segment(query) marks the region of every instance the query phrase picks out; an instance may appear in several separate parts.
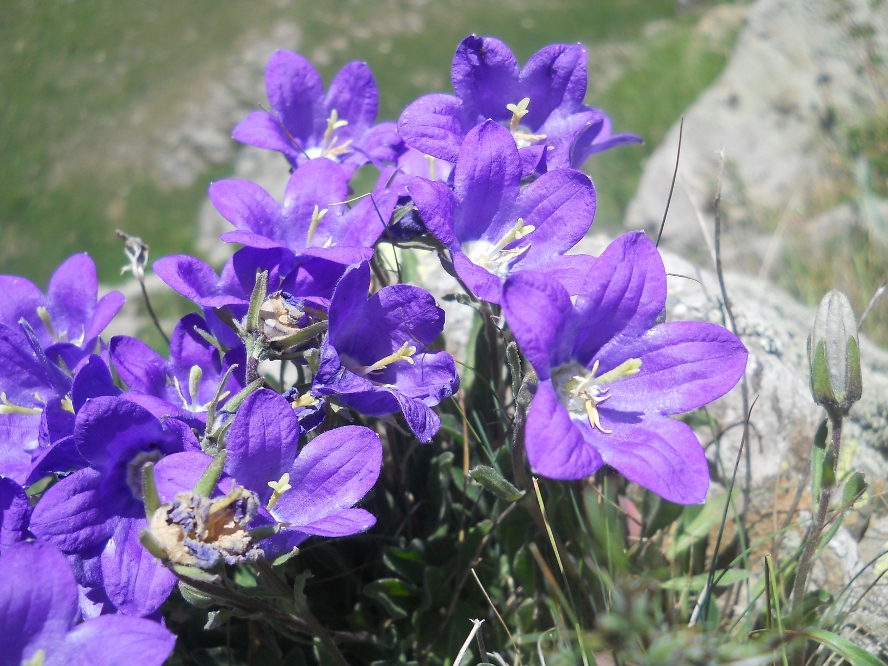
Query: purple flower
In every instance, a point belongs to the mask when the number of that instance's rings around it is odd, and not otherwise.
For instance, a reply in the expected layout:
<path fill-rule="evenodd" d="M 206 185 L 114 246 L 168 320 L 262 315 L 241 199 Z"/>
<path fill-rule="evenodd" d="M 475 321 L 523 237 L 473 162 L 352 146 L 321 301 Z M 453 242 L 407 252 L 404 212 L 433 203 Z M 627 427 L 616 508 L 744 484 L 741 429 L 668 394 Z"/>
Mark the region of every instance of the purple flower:
<path fill-rule="evenodd" d="M 208 193 L 217 210 L 237 228 L 220 236 L 225 241 L 262 249 L 281 248 L 290 254 L 296 263 L 305 258 L 316 258 L 345 267 L 371 257 L 373 245 L 382 233 L 396 203 L 395 193 L 384 189 L 374 193 L 373 199 L 367 196 L 350 209 L 345 204 L 349 197 L 347 176 L 340 166 L 327 159 L 315 159 L 294 172 L 288 181 L 282 204 L 278 204 L 263 188 L 249 181 L 232 179 L 214 182 Z M 303 295 L 284 284 L 282 288 L 296 295 Z"/>
<path fill-rule="evenodd" d="M 29 505 L 27 496 L 23 488 L 12 479 L 0 477 L 0 553 L 2 553 L 13 545 L 30 537 L 30 533 L 28 528 L 32 509 Z"/>
<path fill-rule="evenodd" d="M 78 624 L 78 590 L 71 568 L 65 558 L 53 545 L 43 542 L 18 544 L 4 551 L 0 559 L 0 634 L 3 650 L 0 662 L 5 665 L 38 664 L 49 666 L 114 666 L 128 662 L 147 666 L 163 664 L 174 648 L 176 637 L 159 623 L 144 619 L 115 615 L 108 615 Z"/>
<path fill-rule="evenodd" d="M 371 279 L 369 264 L 365 262 L 348 270 L 337 285 L 330 307 L 328 332 L 322 344 L 319 368 L 311 392 L 317 396 L 336 396 L 341 403 L 367 415 L 382 416 L 401 411 L 410 427 L 421 442 L 429 442 L 439 427 L 441 421 L 431 408 L 458 389 L 459 381 L 453 358 L 446 352 L 429 351 L 428 347 L 443 330 L 444 313 L 437 305 L 433 296 L 421 288 L 403 284 L 386 287 L 367 298 Z"/>
<path fill-rule="evenodd" d="M 503 290 L 503 311 L 521 349 L 541 379 L 528 416 L 525 438 L 528 458 L 534 470 L 547 477 L 566 480 L 586 477 L 607 463 L 625 476 L 672 502 L 687 504 L 703 502 L 710 481 L 704 451 L 689 425 L 666 417 L 697 408 L 727 393 L 743 375 L 748 353 L 738 338 L 724 328 L 708 323 L 689 322 L 657 323 L 666 305 L 666 274 L 655 245 L 638 231 L 616 239 L 595 263 L 574 305 L 561 284 L 539 273 L 525 272 L 509 276 Z"/>
<path fill-rule="evenodd" d="M 256 110 L 234 128 L 233 138 L 244 143 L 281 152 L 295 169 L 314 159 L 322 157 L 341 163 L 350 178 L 356 168 L 370 161 L 394 161 L 401 144 L 394 123 L 383 123 L 373 128 L 378 108 L 378 93 L 376 83 L 366 63 L 350 62 L 334 78 L 325 96 L 321 77 L 308 61 L 296 53 L 280 50 L 269 59 L 265 74 L 267 95 L 274 113 Z"/>
<path fill-rule="evenodd" d="M 126 336 L 116 336 L 110 341 L 111 357 L 118 374 L 129 389 L 128 398 L 141 404 L 158 416 L 195 417 L 202 420 L 205 416 L 208 404 L 212 401 L 227 370 L 234 364 L 239 365 L 228 378 L 220 405 L 224 404 L 226 398 L 234 395 L 244 387 L 246 359 L 244 347 L 240 345 L 223 356 L 217 348 L 200 335 L 198 331 L 210 332 L 203 319 L 198 314 L 188 314 L 176 325 L 170 340 L 170 361 L 166 360 L 140 340 Z M 197 390 L 196 396 L 190 393 L 195 386 Z"/>
<path fill-rule="evenodd" d="M 161 605 L 175 585 L 175 577 L 144 551 L 139 540 L 139 530 L 146 525 L 141 486 L 141 469 L 143 464 L 182 450 L 199 450 L 199 444 L 189 428 L 172 417 L 162 423 L 146 409 L 121 397 L 98 397 L 88 401 L 77 414 L 73 438 L 77 448 L 89 466 L 63 478 L 43 495 L 31 518 L 31 529 L 34 534 L 55 544 L 65 553 L 85 557 L 100 556 L 102 583 L 107 596 L 120 611 L 129 615 L 149 615 Z"/>
<path fill-rule="evenodd" d="M 471 36 L 464 39 L 456 50 L 452 66 L 452 82 L 456 95 L 434 94 L 423 96 L 407 107 L 398 121 L 398 131 L 408 145 L 430 155 L 452 162 L 457 160 L 461 144 L 469 131 L 488 118 L 506 126 L 520 151 L 523 175 L 566 167 L 579 168 L 590 154 L 622 143 L 641 142 L 640 138 L 633 135 L 610 136 L 609 121 L 601 111 L 582 105 L 587 86 L 586 51 L 581 45 L 550 45 L 534 54 L 521 70 L 510 48 L 496 38 Z"/>
<path fill-rule="evenodd" d="M 271 557 L 291 549 L 309 536 L 342 537 L 367 530 L 375 524 L 375 518 L 365 510 L 354 506 L 373 486 L 378 478 L 382 462 L 382 448 L 378 436 L 367 427 L 345 426 L 319 434 L 297 453 L 300 428 L 292 409 L 285 399 L 272 391 L 261 389 L 247 398 L 236 415 L 226 442 L 227 455 L 224 473 L 211 497 L 232 494 L 235 483 L 254 494 L 258 502 L 250 527 L 279 524 L 282 530 L 276 535 L 259 542 L 253 556 Z M 202 541 L 187 533 L 183 549 L 177 547 L 183 540 L 168 538 L 170 525 L 187 528 L 190 519 L 199 518 L 193 508 L 201 504 L 190 491 L 212 460 L 207 454 L 192 451 L 173 455 L 163 459 L 155 469 L 161 500 L 169 505 L 163 513 L 152 519 L 152 532 L 180 563 L 205 566 L 225 557 L 211 539 Z M 245 543 L 242 551 L 253 545 Z"/>
<path fill-rule="evenodd" d="M 491 121 L 487 121 L 467 133 L 455 168 L 453 191 L 443 183 L 414 178 L 407 187 L 428 230 L 449 249 L 456 274 L 475 296 L 492 303 L 499 303 L 502 280 L 509 274 L 523 270 L 544 272 L 563 281 L 570 292 L 575 293 L 591 261 L 587 256 L 562 256 L 585 235 L 592 223 L 596 205 L 595 191 L 588 177 L 576 170 L 562 169 L 546 173 L 520 191 L 521 166 L 517 148 L 508 130 Z"/>
<path fill-rule="evenodd" d="M 25 319 L 35 332 L 42 347 L 48 350 L 55 345 L 74 354 L 74 364 L 65 358 L 71 368 L 81 358 L 94 350 L 97 338 L 123 305 L 124 297 L 120 292 L 114 291 L 97 300 L 98 284 L 95 266 L 91 258 L 85 254 L 79 254 L 71 257 L 58 268 L 51 278 L 45 295 L 27 279 L 15 276 L 0 276 L 0 293 L 4 294 L 0 302 L 0 324 L 17 327 L 20 319 Z M 51 358 L 56 355 L 49 350 Z"/>

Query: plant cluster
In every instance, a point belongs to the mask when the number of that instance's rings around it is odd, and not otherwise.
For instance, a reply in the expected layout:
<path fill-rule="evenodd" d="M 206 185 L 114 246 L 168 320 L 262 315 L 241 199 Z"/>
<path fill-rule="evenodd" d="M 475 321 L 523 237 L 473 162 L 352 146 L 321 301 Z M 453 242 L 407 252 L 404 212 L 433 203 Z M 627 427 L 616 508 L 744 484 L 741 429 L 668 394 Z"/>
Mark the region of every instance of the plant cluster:
<path fill-rule="evenodd" d="M 716 627 L 720 619 L 712 590 L 729 582 L 704 573 L 699 547 L 723 505 L 704 504 L 712 477 L 704 449 L 686 421 L 672 417 L 703 406 L 728 392 L 745 372 L 747 351 L 734 333 L 712 323 L 664 322 L 667 277 L 656 246 L 640 232 L 620 236 L 598 258 L 567 253 L 589 230 L 595 211 L 596 189 L 578 168 L 593 153 L 640 139 L 612 132 L 607 115 L 584 104 L 587 56 L 580 45 L 551 45 L 520 67 L 508 47 L 496 39 L 469 36 L 458 46 L 451 70 L 455 95 L 430 94 L 408 105 L 397 123 L 376 123 L 378 92 L 365 64 L 346 64 L 326 90 L 316 70 L 296 53 L 279 51 L 269 61 L 265 81 L 272 110 L 254 112 L 234 128 L 235 140 L 280 152 L 292 168 L 282 203 L 248 180 L 224 180 L 210 185 L 210 200 L 234 228 L 221 239 L 240 246 L 219 274 L 198 258 L 177 255 L 154 262 L 153 271 L 199 308 L 175 324 L 167 357 L 132 336 L 100 337 L 124 302 L 117 291 L 98 299 L 95 266 L 85 254 L 71 257 L 54 274 L 45 293 L 22 277 L 0 276 L 0 636 L 2 664 L 139 663 L 454 663 L 469 659 L 519 663 L 536 651 L 544 663 L 603 660 L 693 663 L 772 655 L 773 643 L 730 645 L 696 629 L 669 631 L 680 622 Z M 462 376 L 443 343 L 444 312 L 417 280 L 415 252 L 434 252 L 464 291 L 450 297 L 475 312 L 476 324 Z M 861 391 L 843 388 L 848 346 L 827 344 L 844 313 L 815 326 L 812 388 L 837 420 Z M 372 193 L 354 198 L 353 176 L 369 164 L 381 173 Z M 148 248 L 124 234 L 134 275 L 143 278 Z M 469 642 L 470 617 L 495 616 L 497 624 L 474 624 Z M 554 552 L 561 583 L 537 541 Z"/>

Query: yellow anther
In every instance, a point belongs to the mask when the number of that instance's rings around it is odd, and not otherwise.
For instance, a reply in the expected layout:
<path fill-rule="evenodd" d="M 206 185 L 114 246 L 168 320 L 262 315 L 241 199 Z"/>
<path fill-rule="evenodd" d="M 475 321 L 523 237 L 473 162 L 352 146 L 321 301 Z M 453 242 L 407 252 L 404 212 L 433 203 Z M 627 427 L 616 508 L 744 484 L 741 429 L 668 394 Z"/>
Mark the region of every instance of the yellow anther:
<path fill-rule="evenodd" d="M 307 236 L 306 247 L 310 247 L 316 232 L 318 226 L 323 217 L 327 214 L 328 210 L 326 209 L 319 210 L 319 206 L 315 205 L 310 225 Z"/>
<path fill-rule="evenodd" d="M 268 486 L 272 488 L 273 493 L 267 504 L 267 509 L 270 511 L 275 505 L 281 496 L 288 490 L 292 488 L 289 482 L 290 478 L 289 473 L 284 473 L 281 477 L 279 481 L 269 481 Z"/>
<path fill-rule="evenodd" d="M 61 406 L 64 410 L 70 412 L 68 413 L 74 414 L 75 412 L 72 400 L 70 396 L 66 396 L 61 399 Z"/>
<path fill-rule="evenodd" d="M 603 434 L 611 434 L 612 430 L 604 429 L 600 420 L 600 415 L 597 408 L 597 403 L 603 401 L 606 397 L 599 400 L 592 398 L 587 398 L 584 402 L 591 426 L 594 428 L 598 428 Z"/>
<path fill-rule="evenodd" d="M 363 376 L 379 371 L 392 364 L 401 361 L 405 361 L 412 365 L 414 361 L 412 357 L 418 349 L 405 341 L 398 350 L 371 365 L 361 369 L 359 373 Z"/>
<path fill-rule="evenodd" d="M 291 403 L 291 407 L 294 409 L 304 407 L 309 407 L 313 406 L 318 403 L 318 399 L 307 392 Z"/>
<path fill-rule="evenodd" d="M 6 393 L 2 392 L 0 396 L 0 414 L 41 414 L 42 410 L 41 408 L 29 408 L 11 404 L 8 400 Z"/>
<path fill-rule="evenodd" d="M 530 101 L 530 97 L 525 97 L 517 104 L 507 104 L 506 108 L 513 114 L 510 123 L 510 130 L 513 134 L 517 130 L 521 120 L 528 112 L 528 108 Z"/>

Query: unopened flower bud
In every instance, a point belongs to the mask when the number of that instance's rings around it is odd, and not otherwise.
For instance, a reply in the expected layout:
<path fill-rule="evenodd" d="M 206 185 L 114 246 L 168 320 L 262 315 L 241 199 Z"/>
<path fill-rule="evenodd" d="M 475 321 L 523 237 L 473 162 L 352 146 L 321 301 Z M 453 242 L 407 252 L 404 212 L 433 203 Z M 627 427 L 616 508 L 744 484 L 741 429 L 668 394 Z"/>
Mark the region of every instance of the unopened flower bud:
<path fill-rule="evenodd" d="M 808 352 L 811 390 L 815 402 L 826 408 L 829 412 L 844 415 L 861 396 L 862 386 L 856 319 L 848 297 L 840 291 L 832 290 L 823 297 L 816 314 L 814 327 L 808 339 Z"/>

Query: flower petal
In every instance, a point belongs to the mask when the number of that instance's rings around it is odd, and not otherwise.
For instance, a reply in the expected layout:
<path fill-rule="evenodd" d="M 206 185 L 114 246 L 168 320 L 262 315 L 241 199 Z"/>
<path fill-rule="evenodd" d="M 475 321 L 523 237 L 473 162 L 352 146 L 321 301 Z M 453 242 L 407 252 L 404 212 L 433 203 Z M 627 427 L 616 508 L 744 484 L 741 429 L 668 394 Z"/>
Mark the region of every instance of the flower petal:
<path fill-rule="evenodd" d="M 222 216 L 239 230 L 252 232 L 278 241 L 278 230 L 281 213 L 280 207 L 271 195 L 258 185 L 250 181 L 238 179 L 228 179 L 211 183 L 209 190 L 209 196 L 213 204 Z"/>
<path fill-rule="evenodd" d="M 457 162 L 460 147 L 466 130 L 474 124 L 466 119 L 462 104 L 458 98 L 451 95 L 437 93 L 421 97 L 405 108 L 398 121 L 398 131 L 407 145 L 433 157 L 451 162 Z"/>
<path fill-rule="evenodd" d="M 266 111 L 253 111 L 235 126 L 232 132 L 232 139 L 245 144 L 277 151 L 283 154 L 291 164 L 295 164 L 302 155 L 294 141 L 292 136 L 276 116 Z"/>
<path fill-rule="evenodd" d="M 318 128 L 322 128 L 326 118 L 323 107 L 323 83 L 319 74 L 307 59 L 291 51 L 279 50 L 273 54 L 268 63 L 265 73 L 266 90 L 270 104 L 289 135 L 293 138 L 304 143 Z"/>
<path fill-rule="evenodd" d="M 520 84 L 522 96 L 530 97 L 527 115 L 522 119 L 523 123 L 534 130 L 539 127 L 556 108 L 571 113 L 581 105 L 586 93 L 587 82 L 586 51 L 582 45 L 553 44 L 545 47 L 532 56 L 522 69 L 520 76 Z"/>
<path fill-rule="evenodd" d="M 29 535 L 28 526 L 32 510 L 29 506 L 28 498 L 24 490 L 20 485 L 10 478 L 0 477 L 0 554 L 17 543 L 25 540 Z"/>
<path fill-rule="evenodd" d="M 451 75 L 454 90 L 462 102 L 478 116 L 500 120 L 508 119 L 511 115 L 505 105 L 516 104 L 520 101 L 518 84 L 519 72 L 518 64 L 514 55 L 505 43 L 495 38 L 471 35 L 465 38 L 457 48 L 452 64 Z"/>
<path fill-rule="evenodd" d="M 409 181 L 407 189 L 414 202 L 427 229 L 443 244 L 452 250 L 459 249 L 459 242 L 456 237 L 454 229 L 454 212 L 458 203 L 452 191 L 445 183 L 438 181 L 434 182 L 420 177 L 415 177 Z"/>
<path fill-rule="evenodd" d="M 571 419 L 567 410 L 559 402 L 550 380 L 541 381 L 533 400 L 525 429 L 525 443 L 528 460 L 534 471 L 549 478 L 563 480 L 581 479 L 592 474 L 602 466 L 603 462 L 601 456 L 594 446 L 587 441 L 577 422 Z"/>
<path fill-rule="evenodd" d="M 33 543 L 24 542 L 5 550 L 0 558 L 0 627 L 0 642 L 3 648 L 2 659 L 4 664 L 18 665 L 32 658 L 39 649 L 51 654 L 62 642 L 65 635 L 77 617 L 77 587 L 70 567 L 62 554 L 51 544 L 39 542 Z"/>
<path fill-rule="evenodd" d="M 624 341 L 605 345 L 596 357 L 601 361 L 600 372 L 606 372 L 629 358 L 638 358 L 643 362 L 637 375 L 619 381 L 613 385 L 607 407 L 616 410 L 675 414 L 691 410 L 713 401 L 730 391 L 741 378 L 746 368 L 747 350 L 736 336 L 721 326 L 703 322 L 672 322 L 659 325 L 635 341 Z"/>
<path fill-rule="evenodd" d="M 50 281 L 47 292 L 48 309 L 56 335 L 66 334 L 68 342 L 81 339 L 86 340 L 86 334 L 92 321 L 97 299 L 98 282 L 95 265 L 91 258 L 86 253 L 75 255 L 66 260 L 55 272 Z"/>
<path fill-rule="evenodd" d="M 339 119 L 347 121 L 348 125 L 336 131 L 335 135 L 341 145 L 346 139 L 362 135 L 375 121 L 378 109 L 378 92 L 376 82 L 370 69 L 365 62 L 355 62 L 347 63 L 336 75 L 330 85 L 324 104 L 326 120 L 335 108 Z"/>
<path fill-rule="evenodd" d="M 250 395 L 239 408 L 226 441 L 227 458 L 225 464 L 225 471 L 236 479 L 238 483 L 257 493 L 264 504 L 273 492 L 267 482 L 276 481 L 293 466 L 300 434 L 299 422 L 290 404 L 279 393 L 266 389 L 259 389 Z"/>
<path fill-rule="evenodd" d="M 101 544 L 110 537 L 114 528 L 112 512 L 107 505 L 100 490 L 103 476 L 99 471 L 88 468 L 73 473 L 48 489 L 34 509 L 31 519 L 31 531 L 38 537 L 51 542 L 66 553 L 81 552 Z"/>
<path fill-rule="evenodd" d="M 328 537 L 337 537 L 346 536 L 366 531 L 376 523 L 376 518 L 366 510 L 359 508 L 351 508 L 338 511 L 307 525 L 300 527 L 307 534 Z"/>
<path fill-rule="evenodd" d="M 602 425 L 613 432 L 606 434 L 590 427 L 584 429 L 588 439 L 594 444 L 604 462 L 618 471 L 628 479 L 677 504 L 696 504 L 704 501 L 709 484 L 709 471 L 703 447 L 689 426 L 682 422 L 657 415 L 639 415 L 607 409 L 602 405 L 599 409 Z"/>
<path fill-rule="evenodd" d="M 573 340 L 567 331 L 569 322 L 573 314 L 573 307 L 568 294 L 561 284 L 552 277 L 529 271 L 521 271 L 508 277 L 503 287 L 502 304 L 506 319 L 522 351 L 542 381 L 549 378 L 551 369 L 569 361 Z"/>
<path fill-rule="evenodd" d="M 274 508 L 273 513 L 278 520 L 289 523 L 292 528 L 305 533 L 311 533 L 307 527 L 353 506 L 372 488 L 378 478 L 382 462 L 382 447 L 378 436 L 368 428 L 357 426 L 343 426 L 319 435 L 302 448 L 290 472 L 290 481 L 292 489 L 284 493 Z"/>
<path fill-rule="evenodd" d="M 145 616 L 155 612 L 165 601 L 177 583 L 177 578 L 139 542 L 139 530 L 148 526 L 145 518 L 127 518 L 123 517 L 118 519 L 113 535 L 108 541 L 101 555 L 101 567 L 105 590 L 109 598 L 124 615 Z"/>
<path fill-rule="evenodd" d="M 151 620 L 117 615 L 104 615 L 81 624 L 68 634 L 60 647 L 49 655 L 47 666 L 90 666 L 131 663 L 147 666 L 161 666 L 169 656 L 175 646 L 176 636 L 159 623 Z"/>
<path fill-rule="evenodd" d="M 586 365 L 603 345 L 617 336 L 639 336 L 653 326 L 666 304 L 666 275 L 662 260 L 655 245 L 641 232 L 632 232 L 622 236 L 611 243 L 594 264 L 577 298 L 576 306 L 584 334 L 578 341 L 574 357 Z"/>

